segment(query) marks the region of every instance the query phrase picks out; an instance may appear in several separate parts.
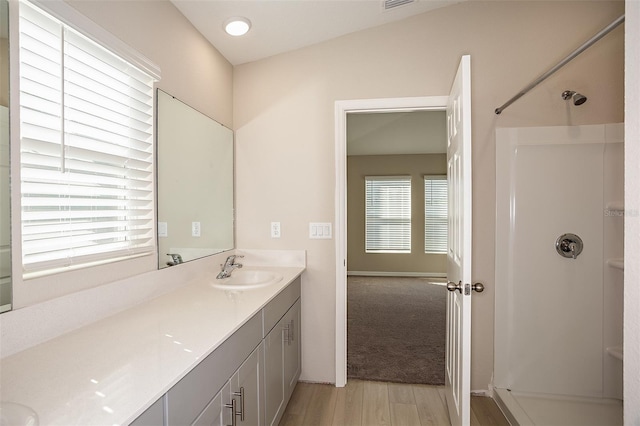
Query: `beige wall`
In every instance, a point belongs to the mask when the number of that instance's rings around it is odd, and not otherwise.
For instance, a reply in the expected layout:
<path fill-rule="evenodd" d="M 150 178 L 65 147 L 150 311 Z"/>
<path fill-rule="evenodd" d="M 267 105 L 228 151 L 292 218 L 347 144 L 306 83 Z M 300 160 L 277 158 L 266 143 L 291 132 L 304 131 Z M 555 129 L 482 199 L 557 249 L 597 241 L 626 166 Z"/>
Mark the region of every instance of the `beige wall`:
<path fill-rule="evenodd" d="M 446 111 L 439 111 L 428 110 L 424 111 L 371 113 L 347 113 L 347 155 L 423 154 L 446 153 L 447 145 Z"/>
<path fill-rule="evenodd" d="M 232 97 L 233 67 L 186 19 L 169 1 L 133 1 L 68 1 L 72 6 L 139 52 L 161 68 L 162 79 L 157 86 L 195 108 L 229 127 L 233 125 Z M 116 267 L 112 264 L 78 270 L 25 281 L 14 275 L 14 309 L 35 304 L 56 297 L 157 269 L 157 256 L 146 256 L 138 259 L 119 262 Z M 140 280 L 159 279 L 156 275 L 147 274 Z M 19 248 L 14 245 L 14 255 L 19 259 Z"/>
<path fill-rule="evenodd" d="M 307 249 L 308 268 L 303 280 L 303 380 L 334 382 L 335 378 L 335 240 L 309 240 L 308 222 L 333 222 L 335 205 L 334 110 L 336 100 L 393 97 L 447 95 L 461 55 L 471 54 L 473 130 L 473 280 L 485 283 L 487 290 L 473 299 L 472 389 L 487 389 L 491 380 L 493 365 L 495 190 L 495 127 L 609 123 L 623 121 L 623 31 L 620 27 L 498 116 L 492 111 L 625 11 L 623 1 L 524 1 L 504 2 L 478 0 L 461 3 L 399 22 L 352 34 L 307 48 L 236 67 L 234 74 L 234 120 L 237 148 L 237 239 L 239 247 Z M 569 106 L 559 95 L 568 88 L 588 95 L 590 101 L 579 107 Z M 269 222 L 275 220 L 282 223 L 282 239 L 269 238 Z"/>
<path fill-rule="evenodd" d="M 433 274 L 446 273 L 446 254 L 424 254 L 424 175 L 446 175 L 447 169 L 446 154 L 424 154 L 420 155 L 395 155 L 347 156 L 347 230 L 348 234 L 347 271 L 370 272 L 429 273 Z M 395 176 L 411 176 L 412 183 L 411 190 L 412 227 L 411 232 L 411 253 L 365 253 L 365 176 Z"/>

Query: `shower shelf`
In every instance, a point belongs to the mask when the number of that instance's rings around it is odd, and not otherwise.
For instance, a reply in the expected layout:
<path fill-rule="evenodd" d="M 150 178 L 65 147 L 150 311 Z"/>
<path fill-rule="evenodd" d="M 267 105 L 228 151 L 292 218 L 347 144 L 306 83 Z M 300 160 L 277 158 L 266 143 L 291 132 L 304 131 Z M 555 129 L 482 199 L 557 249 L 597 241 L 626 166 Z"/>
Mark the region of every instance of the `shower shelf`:
<path fill-rule="evenodd" d="M 624 270 L 624 259 L 622 258 L 611 258 L 613 259 L 608 259 L 606 262 L 608 266 L 612 267 L 617 269 Z"/>
<path fill-rule="evenodd" d="M 615 347 L 610 347 L 606 348 L 606 352 L 613 357 L 622 361 L 623 359 L 623 346 L 613 346 Z"/>

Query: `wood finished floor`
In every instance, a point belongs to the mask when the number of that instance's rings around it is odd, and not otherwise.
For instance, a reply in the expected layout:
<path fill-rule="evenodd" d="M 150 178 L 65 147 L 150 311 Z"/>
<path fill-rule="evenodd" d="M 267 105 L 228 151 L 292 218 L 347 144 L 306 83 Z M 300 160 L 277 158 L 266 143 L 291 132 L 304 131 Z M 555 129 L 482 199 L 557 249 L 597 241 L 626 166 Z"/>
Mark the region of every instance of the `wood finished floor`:
<path fill-rule="evenodd" d="M 444 386 L 416 385 L 367 381 L 350 380 L 345 388 L 337 388 L 333 385 L 302 383 L 298 383 L 281 421 L 279 426 L 313 426 L 317 425 L 350 426 L 354 425 L 367 426 L 385 425 L 400 426 L 440 426 L 451 425 L 444 400 Z M 505 426 L 510 425 L 491 398 L 473 396 L 471 402 L 471 426 L 486 426 L 490 425 Z"/>

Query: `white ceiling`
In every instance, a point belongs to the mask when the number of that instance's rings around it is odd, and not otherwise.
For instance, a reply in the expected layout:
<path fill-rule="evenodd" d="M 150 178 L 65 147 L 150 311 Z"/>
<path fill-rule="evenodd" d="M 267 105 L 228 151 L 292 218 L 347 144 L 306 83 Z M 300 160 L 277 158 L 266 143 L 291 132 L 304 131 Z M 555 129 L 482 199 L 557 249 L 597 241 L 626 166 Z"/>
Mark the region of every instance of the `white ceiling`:
<path fill-rule="evenodd" d="M 412 3 L 385 11 L 382 0 L 170 0 L 196 28 L 217 48 L 226 59 L 234 65 L 250 62 L 324 41 L 346 34 L 406 18 L 438 8 L 460 2 L 465 0 L 416 0 Z M 224 32 L 223 25 L 230 17 L 241 16 L 249 19 L 252 23 L 251 31 L 247 35 L 240 37 L 231 37 Z"/>

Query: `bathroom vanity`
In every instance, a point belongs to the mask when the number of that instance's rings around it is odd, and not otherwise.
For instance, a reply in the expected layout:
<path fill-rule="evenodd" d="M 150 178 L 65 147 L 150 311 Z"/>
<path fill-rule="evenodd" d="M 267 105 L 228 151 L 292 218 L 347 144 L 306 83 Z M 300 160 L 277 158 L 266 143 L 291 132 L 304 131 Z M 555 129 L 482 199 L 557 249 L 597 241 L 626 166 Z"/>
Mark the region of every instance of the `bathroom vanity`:
<path fill-rule="evenodd" d="M 249 425 L 278 424 L 300 374 L 300 294 L 301 274 L 305 267 L 244 266 L 244 271 L 265 271 L 279 278 L 264 285 L 233 289 L 217 288 L 214 271 L 201 274 L 178 289 L 107 318 L 2 359 L 2 400 L 24 405 L 36 413 L 41 424 L 178 425 L 201 424 Z"/>
<path fill-rule="evenodd" d="M 298 277 L 260 311 L 251 318 L 175 385 L 168 392 L 131 424 L 137 426 L 180 425 L 277 425 L 280 420 L 300 374 L 300 278 Z"/>

